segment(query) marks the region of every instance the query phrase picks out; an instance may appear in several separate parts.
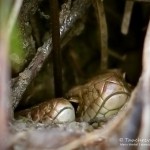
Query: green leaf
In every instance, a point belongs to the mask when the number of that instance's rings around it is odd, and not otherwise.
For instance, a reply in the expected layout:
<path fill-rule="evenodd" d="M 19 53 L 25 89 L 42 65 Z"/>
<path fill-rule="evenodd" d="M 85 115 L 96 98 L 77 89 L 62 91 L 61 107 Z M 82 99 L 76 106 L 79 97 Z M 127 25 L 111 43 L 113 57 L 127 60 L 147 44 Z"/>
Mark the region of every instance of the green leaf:
<path fill-rule="evenodd" d="M 20 72 L 24 67 L 26 61 L 25 61 L 26 56 L 25 52 L 23 48 L 23 40 L 22 35 L 19 28 L 18 24 L 17 23 L 14 27 L 11 37 L 10 44 L 10 54 L 9 52 L 10 56 L 11 67 L 14 75 L 15 74 L 16 74 Z"/>

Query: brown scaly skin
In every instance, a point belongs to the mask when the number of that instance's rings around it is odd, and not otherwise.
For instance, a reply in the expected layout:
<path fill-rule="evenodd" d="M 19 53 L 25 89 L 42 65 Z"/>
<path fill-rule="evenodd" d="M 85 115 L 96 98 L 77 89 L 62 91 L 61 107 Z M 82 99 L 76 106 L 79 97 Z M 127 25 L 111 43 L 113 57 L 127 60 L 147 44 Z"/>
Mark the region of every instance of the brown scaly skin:
<path fill-rule="evenodd" d="M 110 118 L 111 118 L 118 113 L 118 112 L 124 105 L 128 100 L 130 95 L 130 91 L 127 83 L 125 83 L 123 79 L 118 73 L 114 72 L 110 72 L 98 76 L 93 79 L 89 82 L 83 85 L 79 86 L 76 87 L 72 89 L 67 93 L 67 97 L 70 101 L 69 103 L 69 101 L 63 98 L 59 98 L 47 101 L 29 109 L 24 110 L 17 113 L 16 114 L 17 118 L 19 116 L 23 116 L 31 119 L 34 121 L 40 122 L 49 121 L 57 123 L 70 122 L 75 120 L 75 114 L 74 109 L 70 102 L 75 102 L 78 103 L 78 106 L 76 114 L 77 120 L 82 121 L 91 122 L 97 119 L 99 121 L 106 121 Z"/>
<path fill-rule="evenodd" d="M 89 82 L 83 85 L 75 87 L 68 92 L 67 97 L 72 102 L 79 103 L 76 114 L 79 121 L 83 121 L 90 122 L 95 119 L 98 118 L 98 120 L 105 121 L 117 114 L 118 112 L 124 105 L 128 100 L 130 95 L 130 91 L 128 86 L 127 83 L 126 84 L 120 74 L 116 72 L 110 72 L 98 76 Z"/>
<path fill-rule="evenodd" d="M 52 122 L 56 123 L 71 122 L 75 120 L 75 114 L 74 109 L 70 102 L 67 100 L 63 98 L 56 98 L 58 99 L 54 99 L 47 101 L 46 101 L 40 104 L 29 109 L 24 110 L 20 111 L 15 114 L 15 117 L 18 118 L 21 116 L 26 117 L 34 121 L 39 122 Z"/>

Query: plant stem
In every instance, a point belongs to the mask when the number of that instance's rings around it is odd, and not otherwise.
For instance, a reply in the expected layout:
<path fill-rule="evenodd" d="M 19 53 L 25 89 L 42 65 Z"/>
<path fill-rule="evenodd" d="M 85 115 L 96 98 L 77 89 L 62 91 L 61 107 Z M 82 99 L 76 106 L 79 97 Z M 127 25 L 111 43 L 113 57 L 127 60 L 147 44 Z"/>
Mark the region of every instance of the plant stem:
<path fill-rule="evenodd" d="M 50 0 L 50 7 L 51 13 L 50 11 L 51 16 L 51 20 L 52 36 L 53 52 L 53 64 L 54 80 L 54 85 L 55 93 L 55 97 L 61 97 L 62 95 L 62 64 L 61 60 L 60 43 L 60 31 L 59 18 L 59 14 L 58 1 L 56 0 Z"/>
<path fill-rule="evenodd" d="M 107 26 L 105 13 L 104 6 L 103 2 L 101 0 L 97 1 L 99 0 L 95 0 L 94 3 L 95 10 L 97 15 L 97 19 L 99 24 L 99 28 L 100 42 L 101 58 L 100 67 L 101 71 L 103 71 L 107 70 L 108 66 L 108 35 Z"/>

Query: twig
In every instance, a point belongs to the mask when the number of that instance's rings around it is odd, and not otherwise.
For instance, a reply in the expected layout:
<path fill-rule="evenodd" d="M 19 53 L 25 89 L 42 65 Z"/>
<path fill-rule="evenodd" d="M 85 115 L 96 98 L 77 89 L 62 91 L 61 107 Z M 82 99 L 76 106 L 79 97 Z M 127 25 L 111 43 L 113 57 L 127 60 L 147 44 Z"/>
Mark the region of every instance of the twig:
<path fill-rule="evenodd" d="M 108 53 L 109 55 L 122 62 L 124 62 L 126 57 L 126 55 L 121 56 L 123 55 L 121 55 L 109 48 Z"/>
<path fill-rule="evenodd" d="M 104 5 L 102 1 L 103 0 L 95 0 L 94 3 L 97 16 L 97 19 L 99 24 L 99 28 L 100 42 L 101 58 L 101 66 L 100 64 L 101 68 L 100 66 L 101 71 L 103 71 L 107 69 L 108 65 L 108 34 L 107 27 L 106 18 L 105 14 Z"/>
<path fill-rule="evenodd" d="M 53 51 L 53 67 L 54 81 L 55 97 L 62 97 L 63 92 L 62 87 L 63 86 L 62 83 L 62 64 L 61 59 L 60 42 L 60 35 L 59 26 L 60 28 L 59 21 L 59 11 L 58 0 L 50 0 L 50 7 L 51 21 L 52 35 Z"/>
<path fill-rule="evenodd" d="M 27 87 L 35 77 L 41 68 L 44 62 L 51 52 L 52 48 L 52 43 L 51 36 L 48 41 L 46 41 L 42 47 L 38 48 L 38 50 L 35 56 L 32 61 L 26 69 L 19 75 L 18 80 L 14 83 L 11 94 L 12 98 L 13 106 L 13 108 L 17 108 L 16 107 L 21 99 L 21 98 L 25 91 Z M 76 0 L 75 2 L 74 0 L 73 6 L 68 16 L 65 15 L 61 15 L 64 17 L 60 19 L 62 20 L 60 27 L 60 37 L 63 38 L 66 34 L 73 26 L 74 24 L 77 20 L 82 18 L 82 17 L 85 13 L 88 7 L 90 6 L 91 2 L 90 0 Z"/>
<path fill-rule="evenodd" d="M 121 32 L 126 35 L 128 32 L 131 18 L 133 8 L 134 4 L 134 1 L 129 1 L 127 0 L 125 6 L 124 14 L 122 23 L 121 28 Z"/>

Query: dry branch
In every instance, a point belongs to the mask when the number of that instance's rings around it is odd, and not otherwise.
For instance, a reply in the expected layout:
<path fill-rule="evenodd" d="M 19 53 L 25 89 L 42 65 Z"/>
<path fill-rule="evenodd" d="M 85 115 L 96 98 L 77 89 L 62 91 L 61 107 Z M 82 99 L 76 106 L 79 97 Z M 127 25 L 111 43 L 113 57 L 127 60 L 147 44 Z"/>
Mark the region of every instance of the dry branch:
<path fill-rule="evenodd" d="M 108 35 L 107 26 L 105 13 L 104 6 L 103 2 L 100 0 L 95 0 L 94 3 L 95 8 L 97 16 L 97 20 L 99 25 L 99 35 L 100 43 L 99 41 L 100 45 L 101 57 L 100 67 L 101 71 L 105 71 L 107 69 L 108 65 Z"/>
<path fill-rule="evenodd" d="M 129 147 L 120 147 L 121 141 L 118 140 L 121 138 L 138 138 L 138 134 L 141 139 L 143 138 L 146 139 L 150 139 L 150 116 L 149 118 L 150 110 L 150 99 L 149 101 L 150 93 L 150 66 L 149 68 L 150 60 L 150 23 L 149 23 L 147 32 L 145 40 L 143 56 L 143 70 L 142 75 L 139 81 L 137 86 L 132 93 L 131 97 L 127 106 L 125 110 L 124 110 L 104 127 L 104 128 L 96 130 L 90 133 L 79 133 L 66 131 L 54 130 L 49 131 L 44 129 L 40 131 L 29 131 L 21 133 L 16 134 L 11 140 L 10 147 L 16 148 L 29 149 L 50 149 L 60 150 L 83 149 L 113 149 L 117 150 L 124 149 L 129 149 Z M 16 99 L 14 99 L 14 106 L 15 108 L 26 88 L 30 83 L 42 66 L 43 63 L 51 51 L 52 46 L 51 45 L 51 39 L 49 39 L 43 46 L 39 48 L 35 58 L 32 61 L 30 65 L 26 68 L 24 72 L 20 74 L 19 79 L 14 85 L 14 89 L 18 87 L 18 92 L 19 91 L 22 83 L 22 90 L 19 96 L 15 95 L 18 98 L 12 97 Z M 85 7 L 81 7 L 80 14 L 78 9 L 81 2 L 83 5 L 87 4 L 86 9 L 89 5 L 89 3 L 83 3 L 88 1 L 83 1 L 77 0 L 72 9 L 74 8 L 74 13 L 71 11 L 70 15 L 63 23 L 64 26 L 61 26 L 61 37 L 64 37 L 65 33 L 71 28 L 75 21 L 79 17 Z M 142 146 L 136 149 L 142 150 L 143 148 Z M 76 6 L 78 11 L 76 12 L 75 10 Z M 141 128 L 137 128 L 137 127 L 141 125 Z M 144 149 L 148 150 L 148 146 Z M 70 17 L 74 15 L 73 19 Z M 132 128 L 132 134 L 130 133 Z"/>
<path fill-rule="evenodd" d="M 35 77 L 40 70 L 44 62 L 51 52 L 52 48 L 52 41 L 51 36 L 44 44 L 42 47 L 38 48 L 37 52 L 35 56 L 29 65 L 23 72 L 19 74 L 19 76 L 17 80 L 14 84 L 12 88 L 11 97 L 12 95 L 13 108 L 17 108 L 16 107 L 21 99 L 21 98 L 25 91 L 28 86 Z M 71 9 L 68 14 L 61 15 L 62 18 L 60 18 L 60 37 L 63 38 L 68 31 L 74 26 L 74 24 L 77 20 L 82 18 L 82 17 L 85 13 L 87 9 L 90 5 L 90 0 L 76 0 L 73 4 L 72 8 Z M 66 10 L 62 10 L 62 12 L 66 13 Z"/>
<path fill-rule="evenodd" d="M 125 6 L 124 14 L 121 28 L 121 32 L 126 35 L 127 34 L 128 34 L 129 27 L 132 13 L 133 7 L 134 6 L 134 2 L 133 1 L 129 1 L 127 0 Z"/>
<path fill-rule="evenodd" d="M 60 28 L 59 21 L 59 11 L 58 0 L 50 0 L 50 7 L 51 21 L 52 35 L 53 51 L 53 67 L 54 81 L 55 97 L 62 97 L 63 93 L 62 74 L 62 61 L 61 57 L 60 40 L 60 35 L 59 26 Z"/>

